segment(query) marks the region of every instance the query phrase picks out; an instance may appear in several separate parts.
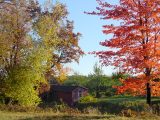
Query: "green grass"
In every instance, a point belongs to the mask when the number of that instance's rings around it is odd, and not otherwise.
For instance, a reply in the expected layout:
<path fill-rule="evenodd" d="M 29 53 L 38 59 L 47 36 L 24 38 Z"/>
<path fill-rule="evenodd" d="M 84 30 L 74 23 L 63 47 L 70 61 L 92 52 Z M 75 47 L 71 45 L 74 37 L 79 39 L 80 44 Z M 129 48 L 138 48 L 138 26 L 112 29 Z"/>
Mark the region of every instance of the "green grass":
<path fill-rule="evenodd" d="M 141 97 L 125 96 L 112 96 L 114 97 L 99 98 L 96 102 L 84 103 L 79 103 L 77 106 L 78 108 L 82 110 L 88 107 L 98 108 L 100 111 L 100 112 L 105 113 L 116 114 L 120 114 L 125 108 L 125 110 L 130 109 L 134 111 L 140 112 L 143 111 L 148 112 L 150 108 L 146 103 L 146 99 L 145 97 Z M 157 105 L 160 106 L 160 97 L 155 97 L 153 98 L 152 99 L 152 103 L 157 106 Z M 160 111 L 156 111 L 158 110 L 155 107 L 155 112 L 159 112 L 160 112 Z"/>
<path fill-rule="evenodd" d="M 106 102 L 117 103 L 127 101 L 141 102 L 146 103 L 146 98 L 144 97 L 128 96 L 112 96 L 114 97 L 110 97 L 102 98 L 98 99 L 98 102 Z M 160 97 L 152 97 L 152 102 L 156 101 L 160 101 Z"/>

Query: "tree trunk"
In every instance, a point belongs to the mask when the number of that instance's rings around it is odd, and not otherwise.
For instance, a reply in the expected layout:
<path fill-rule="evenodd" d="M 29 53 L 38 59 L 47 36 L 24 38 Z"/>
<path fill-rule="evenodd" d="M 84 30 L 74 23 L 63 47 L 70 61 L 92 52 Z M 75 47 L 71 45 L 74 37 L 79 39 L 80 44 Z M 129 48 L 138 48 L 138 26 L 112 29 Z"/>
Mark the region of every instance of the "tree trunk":
<path fill-rule="evenodd" d="M 146 99 L 147 97 L 147 101 L 146 101 L 148 105 L 151 105 L 151 91 L 150 84 L 148 83 L 146 84 L 147 90 L 146 88 L 147 92 L 146 90 L 147 94 L 147 95 Z"/>
<path fill-rule="evenodd" d="M 100 98 L 99 87 L 96 87 L 96 98 Z"/>

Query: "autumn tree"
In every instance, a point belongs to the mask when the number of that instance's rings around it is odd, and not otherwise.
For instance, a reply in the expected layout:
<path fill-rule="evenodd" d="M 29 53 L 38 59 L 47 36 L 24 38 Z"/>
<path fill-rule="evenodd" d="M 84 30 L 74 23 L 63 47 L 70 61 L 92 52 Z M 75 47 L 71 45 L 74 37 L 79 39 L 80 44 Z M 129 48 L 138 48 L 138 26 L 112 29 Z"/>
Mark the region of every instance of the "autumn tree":
<path fill-rule="evenodd" d="M 150 104 L 151 102 L 151 87 L 152 89 L 151 81 L 156 78 L 159 78 L 160 66 L 160 13 L 160 0 L 119 0 L 119 4 L 114 5 L 109 3 L 102 0 L 97 0 L 99 6 L 96 12 L 88 13 L 90 14 L 102 16 L 102 20 L 113 20 L 113 24 L 109 24 L 103 26 L 103 33 L 107 35 L 111 34 L 113 36 L 105 41 L 100 43 L 102 46 L 107 47 L 107 50 L 105 51 L 94 52 L 94 54 L 98 55 L 103 64 L 107 65 L 111 65 L 116 67 L 120 67 L 124 71 L 131 74 L 144 74 L 142 78 L 145 82 L 147 98 L 147 103 Z M 133 85 L 129 87 L 134 87 Z M 134 82 L 134 79 L 131 80 Z M 117 22 L 117 24 L 114 23 Z"/>
<path fill-rule="evenodd" d="M 66 78 L 65 75 L 66 74 L 64 69 L 63 66 L 65 63 L 69 63 L 73 61 L 79 62 L 78 61 L 81 55 L 83 55 L 83 53 L 81 49 L 78 44 L 81 33 L 74 33 L 73 29 L 74 29 L 73 25 L 73 21 L 69 21 L 67 17 L 68 13 L 66 6 L 60 3 L 56 3 L 55 5 L 50 8 L 50 11 L 43 11 L 41 15 L 36 22 L 34 26 L 35 30 L 40 38 L 40 42 L 41 41 L 48 47 L 46 48 L 51 50 L 53 55 L 52 54 L 51 66 L 46 75 L 48 78 L 49 79 L 53 79 L 53 78 L 60 82 L 60 83 Z"/>
<path fill-rule="evenodd" d="M 46 54 L 42 49 L 40 50 L 40 46 L 35 47 L 32 38 L 29 34 L 31 30 L 33 20 L 36 18 L 39 13 L 39 7 L 37 3 L 33 0 L 18 0 L 20 1 L 14 0 L 4 0 L 0 2 L 0 57 L 0 88 L 1 86 L 0 92 L 0 96 L 3 95 L 8 103 L 11 103 L 16 102 L 21 105 L 35 105 L 39 103 L 40 99 L 38 96 L 38 93 L 35 88 L 38 87 L 39 83 L 45 81 L 44 78 L 43 71 L 44 73 L 44 68 L 42 62 L 46 60 L 45 58 Z"/>
<path fill-rule="evenodd" d="M 32 47 L 31 44 L 32 44 L 30 40 L 31 40 L 29 35 L 28 34 L 31 28 L 31 22 L 34 17 L 37 13 L 38 9 L 38 6 L 31 0 L 29 2 L 26 0 L 25 1 L 21 0 L 18 2 L 15 0 L 4 0 L 0 2 L 0 18 L 1 16 L 0 23 L 0 37 L 1 43 L 0 41 L 1 46 L 0 53 L 0 62 L 2 66 L 3 64 L 3 68 L 8 69 L 6 68 L 11 67 L 18 64 L 23 58 L 22 56 L 24 55 L 26 51 L 25 51 L 28 47 Z"/>
<path fill-rule="evenodd" d="M 65 74 L 67 71 L 67 69 L 62 68 L 62 63 L 70 62 L 74 60 L 78 61 L 81 53 L 80 47 L 78 46 L 79 34 L 75 34 L 73 31 L 73 23 L 65 19 L 67 15 L 67 11 L 64 5 L 59 3 L 55 5 L 52 9 L 45 9 L 41 8 L 36 0 L 4 0 L 0 2 L 0 64 L 0 96 L 3 96 L 7 103 L 17 103 L 21 105 L 25 105 L 29 106 L 32 105 L 36 105 L 40 102 L 39 93 L 39 88 L 43 83 L 48 84 L 47 78 L 47 74 L 48 74 L 60 79 L 60 80 L 65 78 Z M 59 76 L 58 74 L 54 71 L 59 71 Z"/>

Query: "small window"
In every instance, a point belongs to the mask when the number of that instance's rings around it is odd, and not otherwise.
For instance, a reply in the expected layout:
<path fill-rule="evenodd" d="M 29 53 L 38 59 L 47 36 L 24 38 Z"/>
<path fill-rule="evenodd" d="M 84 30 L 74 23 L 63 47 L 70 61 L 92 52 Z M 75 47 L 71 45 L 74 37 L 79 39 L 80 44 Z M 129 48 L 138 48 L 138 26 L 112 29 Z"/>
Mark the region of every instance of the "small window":
<path fill-rule="evenodd" d="M 79 97 L 82 97 L 82 91 L 79 91 Z"/>

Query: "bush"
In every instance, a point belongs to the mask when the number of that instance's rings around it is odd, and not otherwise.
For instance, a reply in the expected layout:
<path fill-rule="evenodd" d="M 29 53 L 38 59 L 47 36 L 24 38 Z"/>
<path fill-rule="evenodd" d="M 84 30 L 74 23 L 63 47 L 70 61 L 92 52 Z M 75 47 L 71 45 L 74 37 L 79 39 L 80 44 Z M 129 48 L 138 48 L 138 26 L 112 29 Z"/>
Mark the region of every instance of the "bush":
<path fill-rule="evenodd" d="M 0 111 L 4 111 L 15 112 L 30 112 L 41 111 L 40 108 L 36 107 L 30 107 L 32 106 L 29 107 L 17 105 L 10 105 L 0 104 Z"/>
<path fill-rule="evenodd" d="M 138 112 L 143 111 L 149 111 L 150 110 L 150 106 L 147 104 L 143 102 L 133 101 L 125 101 L 127 102 L 123 102 L 118 105 L 123 106 L 124 109 L 130 109 Z"/>
<path fill-rule="evenodd" d="M 0 93 L 0 104 L 4 104 L 5 103 L 5 99 L 4 95 L 1 95 Z"/>
<path fill-rule="evenodd" d="M 83 97 L 82 97 L 79 102 L 82 103 L 97 102 L 97 99 L 90 95 L 87 96 Z"/>

